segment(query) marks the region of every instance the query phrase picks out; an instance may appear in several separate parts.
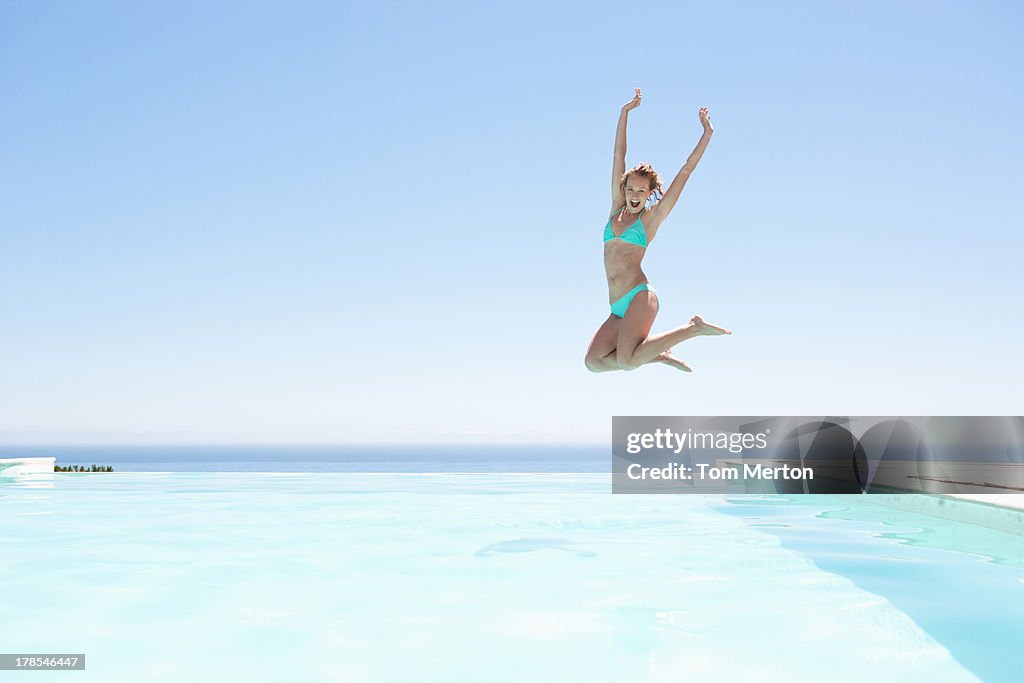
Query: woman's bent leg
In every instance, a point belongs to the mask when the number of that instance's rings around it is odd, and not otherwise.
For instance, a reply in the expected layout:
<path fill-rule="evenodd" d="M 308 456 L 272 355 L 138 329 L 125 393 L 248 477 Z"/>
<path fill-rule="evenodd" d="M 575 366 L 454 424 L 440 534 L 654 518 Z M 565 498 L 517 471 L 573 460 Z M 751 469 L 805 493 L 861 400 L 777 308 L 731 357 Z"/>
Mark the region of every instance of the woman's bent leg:
<path fill-rule="evenodd" d="M 585 362 L 587 369 L 593 372 L 604 372 L 624 369 L 619 364 L 616 346 L 623 319 L 611 314 L 594 336 L 586 355 Z M 685 368 L 685 364 L 673 358 L 667 352 L 652 358 L 649 362 L 662 362 L 681 369 Z"/>
<path fill-rule="evenodd" d="M 595 334 L 586 353 L 585 362 L 587 369 L 593 372 L 603 372 L 620 369 L 616 357 L 616 344 L 618 336 L 618 332 L 622 319 L 610 314 L 608 319 L 604 322 Z"/>
<path fill-rule="evenodd" d="M 661 353 L 667 351 L 670 346 L 666 346 L 659 351 L 643 358 L 636 357 L 635 350 L 646 340 L 658 312 L 659 306 L 657 296 L 653 291 L 647 290 L 636 294 L 631 301 L 620 326 L 616 347 L 617 360 L 620 367 L 625 370 L 632 370 L 652 360 Z"/>
<path fill-rule="evenodd" d="M 688 324 L 663 333 L 646 338 L 636 345 L 631 353 L 625 355 L 625 360 L 623 360 L 623 350 L 619 349 L 620 365 L 637 367 L 666 352 L 678 343 L 697 336 L 731 334 L 729 330 L 706 322 L 699 316 L 694 316 Z"/>

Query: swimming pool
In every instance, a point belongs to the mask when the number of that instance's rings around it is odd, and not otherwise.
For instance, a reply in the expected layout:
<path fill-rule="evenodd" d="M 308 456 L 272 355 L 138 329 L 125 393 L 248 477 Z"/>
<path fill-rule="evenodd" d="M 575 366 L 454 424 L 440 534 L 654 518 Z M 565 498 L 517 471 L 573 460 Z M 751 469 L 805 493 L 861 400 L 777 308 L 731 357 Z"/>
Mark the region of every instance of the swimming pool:
<path fill-rule="evenodd" d="M 1024 659 L 1015 645 L 1024 641 L 1024 538 L 875 505 L 861 497 L 612 496 L 607 474 L 390 474 L 116 473 L 97 475 L 62 474 L 0 482 L 1 587 L 0 648 L 5 652 L 85 652 L 85 672 L 34 672 L 31 680 L 122 681 L 573 681 L 1016 680 Z"/>

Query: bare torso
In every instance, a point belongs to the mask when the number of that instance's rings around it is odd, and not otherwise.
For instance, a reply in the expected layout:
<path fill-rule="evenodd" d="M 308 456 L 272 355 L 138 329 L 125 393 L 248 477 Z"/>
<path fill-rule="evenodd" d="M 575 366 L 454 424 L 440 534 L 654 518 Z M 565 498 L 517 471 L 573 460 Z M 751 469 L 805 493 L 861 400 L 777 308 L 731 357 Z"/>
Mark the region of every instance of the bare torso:
<path fill-rule="evenodd" d="M 617 239 L 604 241 L 604 261 L 609 290 L 609 303 L 614 302 L 639 284 L 648 282 L 641 266 L 646 251 L 644 247 Z M 621 211 L 617 209 L 610 221 L 613 234 L 619 236 L 639 218 L 644 228 L 648 243 L 653 239 L 653 232 L 649 224 L 653 218 L 651 212 L 647 210 L 634 214 L 627 211 Z"/>

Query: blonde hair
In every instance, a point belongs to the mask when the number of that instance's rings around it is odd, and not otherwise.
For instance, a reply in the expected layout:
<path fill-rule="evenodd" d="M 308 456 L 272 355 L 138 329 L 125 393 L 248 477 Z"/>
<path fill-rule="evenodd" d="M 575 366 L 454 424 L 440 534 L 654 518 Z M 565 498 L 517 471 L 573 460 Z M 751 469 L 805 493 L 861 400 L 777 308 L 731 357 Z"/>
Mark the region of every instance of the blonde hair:
<path fill-rule="evenodd" d="M 627 179 L 630 175 L 634 175 L 645 178 L 649 181 L 649 185 L 653 192 L 655 201 L 660 200 L 663 195 L 662 184 L 657 173 L 650 164 L 644 163 L 639 163 L 634 167 L 624 172 L 620 181 L 620 190 L 625 197 L 625 187 Z"/>

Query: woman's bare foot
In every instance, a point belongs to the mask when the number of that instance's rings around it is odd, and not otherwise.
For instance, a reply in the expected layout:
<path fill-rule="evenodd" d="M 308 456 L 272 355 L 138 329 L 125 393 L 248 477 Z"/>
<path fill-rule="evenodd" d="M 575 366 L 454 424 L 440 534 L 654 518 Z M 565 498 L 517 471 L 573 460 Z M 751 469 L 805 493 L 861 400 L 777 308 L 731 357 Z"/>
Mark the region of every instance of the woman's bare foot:
<path fill-rule="evenodd" d="M 730 330 L 708 323 L 699 315 L 695 315 L 690 321 L 690 324 L 694 326 L 695 330 L 695 335 L 716 335 L 731 334 Z"/>
<path fill-rule="evenodd" d="M 671 355 L 670 351 L 666 351 L 654 358 L 654 361 L 662 363 L 678 369 L 685 372 L 692 372 L 692 369 L 683 362 Z"/>

